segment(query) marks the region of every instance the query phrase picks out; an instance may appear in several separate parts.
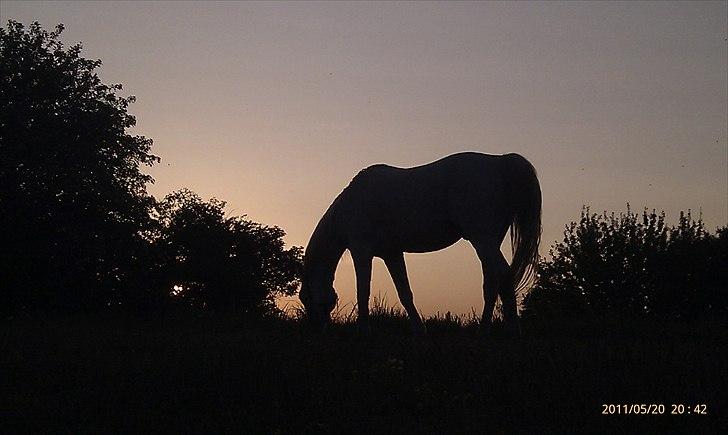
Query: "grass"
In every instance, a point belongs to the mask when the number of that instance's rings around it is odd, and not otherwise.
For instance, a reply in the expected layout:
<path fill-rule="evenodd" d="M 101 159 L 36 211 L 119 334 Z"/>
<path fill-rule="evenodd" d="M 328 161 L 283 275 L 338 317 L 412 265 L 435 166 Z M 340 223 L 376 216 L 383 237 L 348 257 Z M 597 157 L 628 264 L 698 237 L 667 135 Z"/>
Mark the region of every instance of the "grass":
<path fill-rule="evenodd" d="M 516 340 L 495 336 L 485 342 L 476 335 L 476 318 L 440 315 L 427 318 L 428 338 L 409 337 L 405 315 L 382 300 L 372 311 L 372 335 L 363 338 L 356 333 L 353 310 L 341 309 L 336 323 L 324 334 L 310 333 L 295 318 L 252 322 L 184 316 L 143 317 L 15 318 L 0 323 L 0 422 L 7 433 L 203 432 L 284 433 L 414 433 L 627 432 L 716 433 L 725 426 L 726 325 L 718 323 L 668 324 L 608 319 L 597 325 L 542 325 L 524 318 L 524 337 Z M 602 415 L 602 404 L 662 403 L 667 407 L 664 415 Z M 706 404 L 708 415 L 670 415 L 672 404 Z"/>

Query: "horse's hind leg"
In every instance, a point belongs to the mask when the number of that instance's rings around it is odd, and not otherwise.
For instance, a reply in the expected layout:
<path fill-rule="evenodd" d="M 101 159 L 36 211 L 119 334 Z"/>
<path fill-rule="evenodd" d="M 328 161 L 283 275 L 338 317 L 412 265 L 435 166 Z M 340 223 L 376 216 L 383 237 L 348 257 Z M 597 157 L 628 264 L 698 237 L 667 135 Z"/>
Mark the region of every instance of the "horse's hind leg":
<path fill-rule="evenodd" d="M 501 284 L 499 293 L 502 301 L 503 316 L 505 328 L 508 335 L 518 337 L 521 333 L 517 311 L 517 304 L 513 280 L 509 269 L 505 281 Z"/>
<path fill-rule="evenodd" d="M 398 294 L 401 303 L 407 313 L 412 326 L 412 329 L 415 334 L 425 334 L 425 327 L 413 301 L 413 296 L 408 279 L 403 253 L 399 253 L 386 256 L 383 258 L 391 276 Z"/>
<path fill-rule="evenodd" d="M 481 332 L 485 335 L 490 333 L 492 321 L 492 316 L 497 296 L 500 294 L 503 304 L 504 316 L 504 320 L 508 329 L 510 329 L 509 325 L 515 322 L 517 328 L 517 315 L 515 309 L 515 295 L 512 300 L 513 304 L 511 307 L 511 300 L 507 295 L 507 289 L 509 286 L 510 268 L 502 253 L 497 245 L 487 246 L 473 241 L 473 244 L 481 263 L 484 278 L 483 281 L 484 305 L 483 316 L 481 320 Z"/>

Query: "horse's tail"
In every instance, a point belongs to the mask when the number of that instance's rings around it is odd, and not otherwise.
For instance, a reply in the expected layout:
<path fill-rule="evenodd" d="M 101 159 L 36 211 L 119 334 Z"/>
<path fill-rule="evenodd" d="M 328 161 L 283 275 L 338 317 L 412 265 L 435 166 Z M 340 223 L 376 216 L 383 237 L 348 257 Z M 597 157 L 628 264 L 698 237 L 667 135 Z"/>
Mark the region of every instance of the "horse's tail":
<path fill-rule="evenodd" d="M 505 174 L 513 213 L 511 225 L 511 241 L 513 255 L 511 265 L 512 282 L 515 292 L 522 290 L 528 283 L 534 272 L 534 267 L 538 259 L 538 250 L 541 234 L 542 199 L 540 186 L 535 169 L 531 163 L 523 157 L 517 154 L 505 154 L 506 166 Z"/>

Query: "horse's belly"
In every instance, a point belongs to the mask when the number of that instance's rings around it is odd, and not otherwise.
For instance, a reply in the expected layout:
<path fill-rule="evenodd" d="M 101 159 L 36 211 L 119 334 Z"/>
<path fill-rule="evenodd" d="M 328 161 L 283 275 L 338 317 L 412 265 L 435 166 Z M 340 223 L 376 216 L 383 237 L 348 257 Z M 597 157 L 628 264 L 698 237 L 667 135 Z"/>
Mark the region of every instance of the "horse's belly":
<path fill-rule="evenodd" d="M 452 245 L 458 241 L 462 237 L 455 236 L 445 239 L 445 238 L 438 240 L 433 240 L 426 243 L 419 242 L 419 243 L 408 244 L 404 244 L 401 252 L 418 253 L 423 253 L 437 251 L 448 247 Z"/>
<path fill-rule="evenodd" d="M 419 253 L 430 252 L 443 249 L 457 242 L 461 237 L 460 231 L 452 225 L 447 223 L 442 223 L 436 225 L 416 228 L 410 227 L 400 228 L 397 226 L 390 227 L 387 236 L 387 245 L 396 245 L 397 250 L 404 252 Z"/>

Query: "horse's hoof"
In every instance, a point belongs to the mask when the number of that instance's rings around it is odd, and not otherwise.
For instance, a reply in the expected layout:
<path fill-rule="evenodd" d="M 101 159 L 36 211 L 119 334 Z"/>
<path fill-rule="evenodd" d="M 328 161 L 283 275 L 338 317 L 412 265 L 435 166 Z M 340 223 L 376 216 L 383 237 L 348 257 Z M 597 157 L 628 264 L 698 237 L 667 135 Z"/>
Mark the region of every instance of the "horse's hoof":
<path fill-rule="evenodd" d="M 412 328 L 412 335 L 416 337 L 423 337 L 427 336 L 427 329 L 424 324 L 419 323 L 421 324 L 413 325 Z"/>
<path fill-rule="evenodd" d="M 358 324 L 357 327 L 357 331 L 359 335 L 365 337 L 369 337 L 371 334 L 371 329 L 369 324 Z"/>
<path fill-rule="evenodd" d="M 493 336 L 493 331 L 491 326 L 480 326 L 477 330 L 477 336 L 480 341 L 489 341 Z"/>
<path fill-rule="evenodd" d="M 516 323 L 517 324 L 509 324 L 511 325 L 506 324 L 505 330 L 505 334 L 508 338 L 512 338 L 516 339 L 521 337 L 521 330 L 520 325 Z"/>

